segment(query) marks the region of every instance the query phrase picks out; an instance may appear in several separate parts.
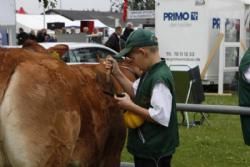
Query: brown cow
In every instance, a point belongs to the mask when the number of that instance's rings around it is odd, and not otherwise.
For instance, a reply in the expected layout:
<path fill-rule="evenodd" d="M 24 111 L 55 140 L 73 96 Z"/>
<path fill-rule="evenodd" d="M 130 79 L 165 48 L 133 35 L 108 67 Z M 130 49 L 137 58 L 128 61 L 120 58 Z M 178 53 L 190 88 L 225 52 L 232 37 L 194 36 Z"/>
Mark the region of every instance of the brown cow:
<path fill-rule="evenodd" d="M 59 58 L 57 59 L 61 59 L 64 54 L 68 51 L 69 51 L 69 49 L 68 45 L 64 44 L 58 44 L 52 47 L 48 48 L 48 51 L 50 55 Z"/>
<path fill-rule="evenodd" d="M 105 76 L 105 72 L 104 66 L 100 65 L 88 65 L 74 65 L 70 66 L 73 71 L 77 75 L 83 89 L 79 89 L 81 92 L 82 97 L 81 104 L 82 107 L 81 112 L 81 130 L 75 151 L 73 156 L 75 160 L 80 160 L 82 166 L 99 167 L 97 166 L 104 167 L 120 167 L 120 158 L 125 139 L 125 126 L 124 126 L 122 113 L 117 106 L 114 101 L 113 97 L 104 94 L 105 88 L 109 91 L 108 87 L 110 83 L 106 83 Z M 96 79 L 101 76 L 104 76 L 100 79 Z"/>
<path fill-rule="evenodd" d="M 80 160 L 82 166 L 95 167 L 120 167 L 120 159 L 121 153 L 125 140 L 125 133 L 126 129 L 123 120 L 123 115 L 119 108 L 116 104 L 113 97 L 105 93 L 107 92 L 112 93 L 112 89 L 113 87 L 117 93 L 122 91 L 121 87 L 116 80 L 112 76 L 110 81 L 107 81 L 106 71 L 103 64 L 79 64 L 77 65 L 70 65 L 70 69 L 78 76 L 79 81 L 84 89 L 79 89 L 83 98 L 81 106 L 85 107 L 81 111 L 81 130 L 75 151 L 73 156 L 74 160 Z M 120 64 L 121 69 L 128 78 L 132 80 L 135 80 L 137 76 L 141 74 L 140 70 L 128 61 L 122 61 Z"/>
<path fill-rule="evenodd" d="M 8 162 L 13 166 L 24 167 L 49 166 L 66 166 L 70 159 L 74 149 L 80 130 L 80 109 L 78 88 L 80 87 L 78 80 L 67 67 L 64 63 L 52 58 L 47 57 L 42 54 L 29 51 L 22 49 L 0 49 L 0 124 L 1 134 L 0 138 L 1 142 L 2 153 L 7 161 L 1 161 L 2 166 L 7 166 Z"/>
<path fill-rule="evenodd" d="M 49 56 L 51 56 L 58 59 L 62 59 L 61 58 L 68 50 L 69 52 L 69 48 L 68 45 L 64 44 L 58 44 L 54 46 L 47 49 L 46 50 L 43 46 L 39 45 L 36 41 L 32 40 L 26 40 L 23 45 L 22 48 L 32 51 L 33 51 L 46 54 Z"/>
<path fill-rule="evenodd" d="M 28 40 L 30 39 L 26 40 L 22 46 L 22 48 L 32 51 L 35 51 L 36 52 L 48 54 L 49 53 L 48 50 L 46 50 L 43 46 L 39 45 L 36 41 L 32 40 Z"/>
<path fill-rule="evenodd" d="M 105 79 L 97 80 L 99 78 L 105 78 L 106 74 L 103 65 L 82 65 L 68 66 L 62 62 L 39 53 L 22 49 L 0 49 L 0 117 L 1 149 L 3 154 L 7 161 L 1 161 L 5 167 L 8 162 L 13 166 L 38 167 L 66 166 L 70 161 L 80 161 L 81 166 L 96 167 L 118 167 L 120 163 L 120 157 L 125 138 L 125 129 L 123 121 L 122 114 L 114 102 L 113 98 L 103 93 L 107 86 Z"/>

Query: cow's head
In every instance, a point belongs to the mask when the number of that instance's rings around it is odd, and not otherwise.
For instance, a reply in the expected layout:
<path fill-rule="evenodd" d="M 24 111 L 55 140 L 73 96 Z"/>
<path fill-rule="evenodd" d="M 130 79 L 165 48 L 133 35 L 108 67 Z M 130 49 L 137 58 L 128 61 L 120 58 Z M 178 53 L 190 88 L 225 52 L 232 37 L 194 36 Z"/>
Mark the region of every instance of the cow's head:
<path fill-rule="evenodd" d="M 48 49 L 49 54 L 53 56 L 51 57 L 57 57 L 55 58 L 61 59 L 61 58 L 65 53 L 69 51 L 69 49 L 68 45 L 64 44 L 58 44 L 54 46 L 49 48 Z"/>
<path fill-rule="evenodd" d="M 103 67 L 106 72 L 106 74 L 105 75 L 101 74 L 97 74 L 97 80 L 101 83 L 102 83 L 104 89 L 104 93 L 105 93 L 112 96 L 115 94 L 113 93 L 119 93 L 123 92 L 123 90 L 121 86 L 117 80 L 111 75 L 109 71 L 106 71 L 104 67 Z M 119 66 L 121 70 L 124 74 L 129 80 L 134 81 L 142 74 L 142 71 L 134 64 L 128 59 L 122 59 L 118 61 Z M 100 61 L 100 64 L 106 63 L 105 62 L 102 58 Z"/>

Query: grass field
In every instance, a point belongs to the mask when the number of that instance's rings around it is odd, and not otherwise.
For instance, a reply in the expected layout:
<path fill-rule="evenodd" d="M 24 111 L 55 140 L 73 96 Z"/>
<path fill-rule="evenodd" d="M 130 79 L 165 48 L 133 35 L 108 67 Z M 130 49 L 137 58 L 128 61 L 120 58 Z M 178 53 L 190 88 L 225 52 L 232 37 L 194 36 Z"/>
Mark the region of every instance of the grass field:
<path fill-rule="evenodd" d="M 172 165 L 174 167 L 238 167 L 250 167 L 250 148 L 244 145 L 242 136 L 239 116 L 231 115 L 213 114 L 209 114 L 208 118 L 209 124 L 205 121 L 202 126 L 195 126 L 189 129 L 184 126 L 179 126 L 180 140 L 180 145 L 177 149 L 174 155 Z M 234 95 L 232 96 L 210 96 L 206 96 L 206 101 L 203 103 L 209 104 L 234 105 L 238 105 L 238 97 Z M 126 150 L 126 148 L 124 148 L 122 156 L 122 161 L 131 162 L 133 161 L 132 157 Z M 192 113 L 189 113 L 189 117 L 192 117 Z"/>

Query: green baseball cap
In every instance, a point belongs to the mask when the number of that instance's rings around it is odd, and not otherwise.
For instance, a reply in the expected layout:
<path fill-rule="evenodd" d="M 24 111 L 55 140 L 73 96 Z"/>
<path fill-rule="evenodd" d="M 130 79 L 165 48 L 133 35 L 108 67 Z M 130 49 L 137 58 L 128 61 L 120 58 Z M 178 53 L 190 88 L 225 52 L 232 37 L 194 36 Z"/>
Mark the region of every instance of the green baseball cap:
<path fill-rule="evenodd" d="M 125 44 L 125 48 L 123 49 L 114 57 L 119 58 L 126 56 L 131 52 L 133 48 L 138 47 L 153 46 L 157 46 L 158 44 L 158 43 L 157 39 L 154 33 L 148 30 L 142 29 L 141 28 L 132 32 L 129 36 Z"/>

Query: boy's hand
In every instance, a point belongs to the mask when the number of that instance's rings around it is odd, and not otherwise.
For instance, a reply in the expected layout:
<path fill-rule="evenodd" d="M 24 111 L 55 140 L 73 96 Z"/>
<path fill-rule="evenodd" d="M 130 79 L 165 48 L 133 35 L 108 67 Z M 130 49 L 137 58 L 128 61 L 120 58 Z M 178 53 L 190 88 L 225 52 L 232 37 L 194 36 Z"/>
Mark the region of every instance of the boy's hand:
<path fill-rule="evenodd" d="M 130 97 L 127 93 L 124 92 L 120 94 L 115 94 L 114 97 L 116 101 L 117 99 L 117 104 L 123 108 L 124 109 L 129 110 L 134 103 L 133 102 Z"/>
<path fill-rule="evenodd" d="M 118 74 L 120 71 L 119 66 L 116 60 L 110 56 L 107 56 L 107 57 L 104 63 L 105 64 L 105 68 L 108 70 L 110 70 L 110 73 L 114 75 Z"/>

